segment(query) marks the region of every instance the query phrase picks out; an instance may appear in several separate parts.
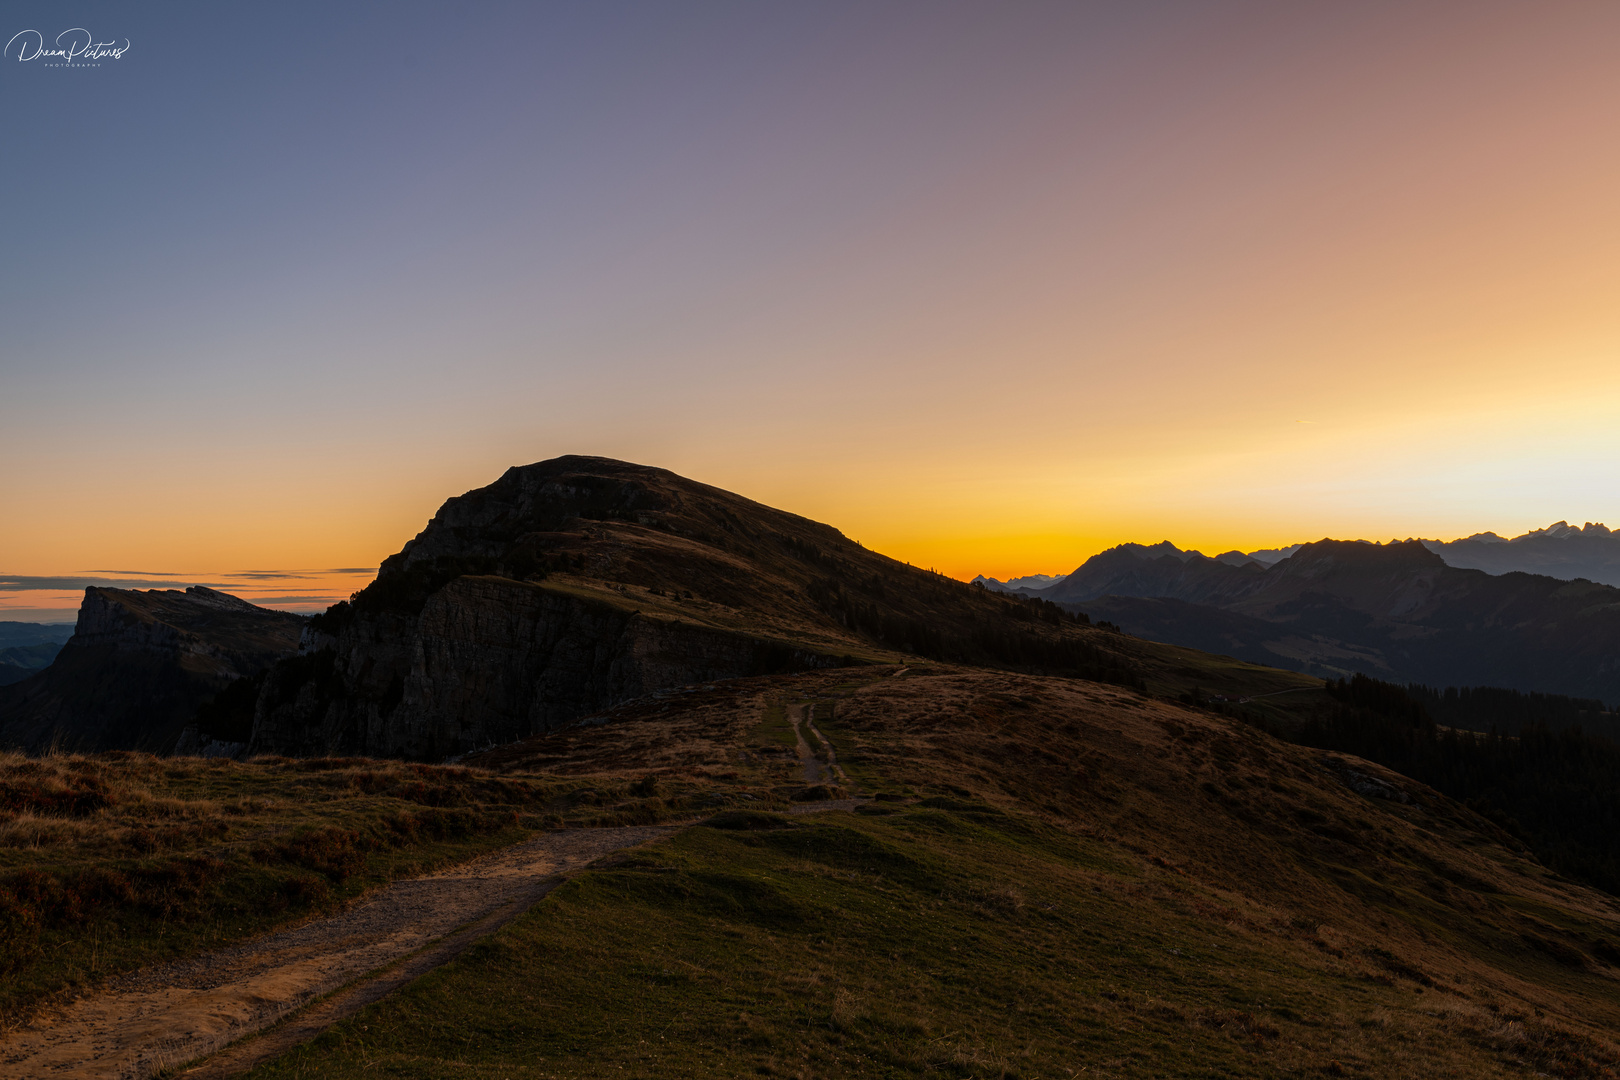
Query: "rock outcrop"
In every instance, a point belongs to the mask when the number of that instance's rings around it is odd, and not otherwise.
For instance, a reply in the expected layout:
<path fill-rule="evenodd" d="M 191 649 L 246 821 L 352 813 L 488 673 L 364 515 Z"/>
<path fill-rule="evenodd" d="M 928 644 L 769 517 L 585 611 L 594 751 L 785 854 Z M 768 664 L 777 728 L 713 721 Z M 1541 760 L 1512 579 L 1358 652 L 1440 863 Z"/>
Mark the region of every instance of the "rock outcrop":
<path fill-rule="evenodd" d="M 355 630 L 330 640 L 314 634 L 313 649 L 273 670 L 258 701 L 251 751 L 300 755 L 359 754 L 433 760 L 558 729 L 586 715 L 663 688 L 746 675 L 833 666 L 840 658 L 764 638 L 654 616 L 575 596 L 545 585 L 486 576 L 466 576 L 448 583 L 429 598 L 413 626 L 400 626 L 396 620 L 357 620 Z"/>
<path fill-rule="evenodd" d="M 265 609 L 212 589 L 137 591 L 87 587 L 75 631 L 47 669 L 0 691 L 0 745 L 38 751 L 52 746 L 74 750 L 139 749 L 165 753 L 172 749 L 201 704 L 238 679 L 251 678 L 295 651 L 306 619 L 298 615 Z"/>

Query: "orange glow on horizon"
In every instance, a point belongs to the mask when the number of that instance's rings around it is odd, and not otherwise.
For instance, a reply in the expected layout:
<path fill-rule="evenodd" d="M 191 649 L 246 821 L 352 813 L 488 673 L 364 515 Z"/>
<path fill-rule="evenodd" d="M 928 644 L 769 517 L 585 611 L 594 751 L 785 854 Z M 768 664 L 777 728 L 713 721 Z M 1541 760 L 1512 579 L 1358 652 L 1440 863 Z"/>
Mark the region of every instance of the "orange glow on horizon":
<path fill-rule="evenodd" d="M 205 138 L 218 161 L 205 184 L 187 172 L 201 128 L 145 128 L 151 174 L 175 186 L 171 201 L 141 204 L 115 173 L 20 161 L 29 199 L 55 192 L 129 220 L 120 251 L 87 269 L 53 261 L 60 238 L 19 221 L 7 241 L 0 364 L 0 573 L 42 575 L 115 568 L 373 567 L 412 538 L 445 499 L 494 481 L 506 467 L 575 452 L 642 461 L 832 525 L 874 550 L 960 578 L 1066 572 L 1109 545 L 1164 540 L 1212 554 L 1320 539 L 1515 534 L 1556 521 L 1620 521 L 1620 140 L 1602 135 L 1620 126 L 1619 6 L 1577 3 L 1548 8 L 1508 5 L 1036 6 L 938 11 L 923 38 L 899 15 L 815 16 L 786 36 L 767 6 L 667 44 L 651 68 L 617 49 L 618 25 L 582 30 L 548 65 L 510 67 L 500 95 L 476 89 L 455 70 L 404 77 L 368 57 L 375 94 L 334 83 L 329 127 L 280 112 L 279 81 L 129 84 L 152 118 L 213 93 L 273 104 L 242 133 Z M 428 106 L 479 120 L 477 140 L 417 115 Z M 18 146 L 28 117 L 0 117 Z M 83 120 L 75 98 L 41 103 Z M 357 146 L 358 130 L 398 137 Z"/>

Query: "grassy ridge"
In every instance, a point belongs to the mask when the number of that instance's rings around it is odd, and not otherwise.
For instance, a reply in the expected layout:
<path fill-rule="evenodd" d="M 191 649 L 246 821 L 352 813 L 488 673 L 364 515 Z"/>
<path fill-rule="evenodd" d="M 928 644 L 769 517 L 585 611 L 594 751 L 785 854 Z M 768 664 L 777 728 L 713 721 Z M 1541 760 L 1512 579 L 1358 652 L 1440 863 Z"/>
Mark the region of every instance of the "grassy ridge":
<path fill-rule="evenodd" d="M 13 808 L 0 829 L 55 828 L 31 854 L 1 848 L 0 878 L 33 860 L 62 878 L 212 857 L 225 875 L 168 914 L 131 904 L 117 909 L 127 948 L 160 957 L 247 931 L 227 917 L 245 888 L 279 888 L 289 901 L 270 921 L 324 909 L 413 862 L 450 861 L 515 833 L 395 839 L 394 814 L 516 814 L 515 832 L 561 824 L 627 823 L 719 812 L 710 822 L 582 873 L 480 947 L 254 1074 L 261 1077 L 829 1076 L 886 1077 L 1614 1076 L 1619 1071 L 1620 915 L 1612 899 L 1557 877 L 1475 812 L 1375 765 L 1279 741 L 1247 722 L 1076 680 L 919 665 L 737 681 L 627 706 L 604 722 L 484 756 L 478 769 L 345 760 L 232 764 L 126 756 L 9 763 L 0 783 Z M 786 709 L 804 704 L 855 783 L 880 797 L 850 813 L 776 814 L 803 786 Z M 101 916 L 52 930 L 54 945 L 17 968 L 37 991 L 73 975 L 53 958 L 97 943 Z M 326 892 L 293 905 L 286 883 L 317 878 Z M 167 846 L 145 854 L 126 845 L 168 829 Z"/>
<path fill-rule="evenodd" d="M 1610 1077 L 1620 1068 L 1620 1053 L 1605 1035 L 1620 1017 L 1616 972 L 1603 957 L 1620 921 L 1610 900 L 1562 881 L 1515 852 L 1478 816 L 1380 771 L 1378 781 L 1411 801 L 1359 793 L 1340 765 L 1227 719 L 1080 682 L 938 669 L 857 682 L 835 674 L 774 681 L 776 702 L 817 702 L 815 721 L 866 790 L 888 794 L 856 811 L 797 816 L 735 812 L 581 875 L 473 952 L 254 1074 L 257 1078 L 710 1076 L 995 1077 L 1517 1076 Z M 620 742 L 655 745 L 665 719 L 625 720 Z"/>

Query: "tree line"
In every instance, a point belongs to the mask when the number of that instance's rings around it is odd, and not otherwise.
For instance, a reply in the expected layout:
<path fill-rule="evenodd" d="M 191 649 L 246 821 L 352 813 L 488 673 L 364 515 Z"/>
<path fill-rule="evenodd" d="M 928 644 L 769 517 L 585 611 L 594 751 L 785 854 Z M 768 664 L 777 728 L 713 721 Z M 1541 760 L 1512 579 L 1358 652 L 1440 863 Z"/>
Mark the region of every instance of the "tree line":
<path fill-rule="evenodd" d="M 1312 720 L 1279 734 L 1305 745 L 1357 755 L 1411 777 L 1463 803 L 1515 836 L 1549 868 L 1620 895 L 1620 743 L 1576 725 L 1556 726 L 1557 721 L 1595 703 L 1549 695 L 1514 695 L 1514 691 L 1470 689 L 1450 693 L 1419 686 L 1402 686 L 1359 675 L 1327 684 L 1332 706 Z M 1435 703 L 1453 721 L 1466 702 L 1484 702 L 1480 716 L 1513 717 L 1518 732 L 1464 730 L 1437 722 L 1429 708 Z"/>
<path fill-rule="evenodd" d="M 1029 672 L 1069 676 L 1145 690 L 1144 681 L 1127 659 L 1076 634 L 1052 631 L 1083 625 L 1085 616 L 1074 616 L 1046 600 L 997 597 L 942 576 L 934 589 L 907 590 L 916 601 L 933 601 L 933 610 L 919 613 L 901 608 L 891 595 L 901 583 L 877 581 L 870 592 L 847 589 L 835 578 L 815 578 L 806 586 L 806 593 L 833 621 L 888 648 L 946 662 L 1009 668 Z"/>

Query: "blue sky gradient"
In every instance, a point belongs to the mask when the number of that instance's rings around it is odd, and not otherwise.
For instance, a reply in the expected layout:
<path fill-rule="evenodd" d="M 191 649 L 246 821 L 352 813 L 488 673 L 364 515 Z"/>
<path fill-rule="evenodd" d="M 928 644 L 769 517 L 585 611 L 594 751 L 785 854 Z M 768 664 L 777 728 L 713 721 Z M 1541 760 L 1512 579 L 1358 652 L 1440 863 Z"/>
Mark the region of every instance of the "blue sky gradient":
<path fill-rule="evenodd" d="M 250 566 L 370 566 L 405 543 L 444 498 L 495 479 L 506 466 L 576 451 L 655 463 L 839 525 L 870 546 L 960 575 L 1062 572 L 1108 543 L 1165 538 L 1204 549 L 1259 548 L 1319 536 L 1453 535 L 1619 516 L 1620 278 L 1618 7 L 1600 4 L 958 4 L 922 3 L 218 4 L 8 4 L 0 34 L 82 26 L 131 48 L 91 69 L 0 61 L 0 506 L 0 570 L 19 575 L 82 575 L 93 566 L 166 565 L 215 574 Z"/>

